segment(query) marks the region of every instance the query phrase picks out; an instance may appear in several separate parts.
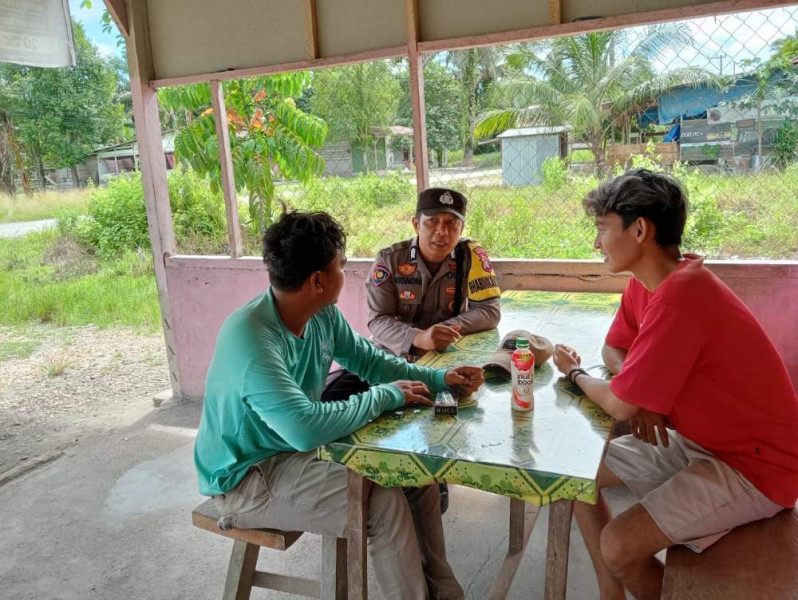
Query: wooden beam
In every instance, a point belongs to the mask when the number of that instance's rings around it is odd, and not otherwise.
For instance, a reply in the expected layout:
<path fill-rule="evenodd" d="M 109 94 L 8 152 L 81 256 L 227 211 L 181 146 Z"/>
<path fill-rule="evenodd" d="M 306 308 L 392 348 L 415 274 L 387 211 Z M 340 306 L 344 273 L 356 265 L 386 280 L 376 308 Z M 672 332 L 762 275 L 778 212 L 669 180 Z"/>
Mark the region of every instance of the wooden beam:
<path fill-rule="evenodd" d="M 117 26 L 124 38 L 128 37 L 130 31 L 127 8 L 125 0 L 104 0 L 107 10 Z"/>
<path fill-rule="evenodd" d="M 549 525 L 548 530 L 544 596 L 545 600 L 565 600 L 567 579 L 570 537 L 571 524 L 574 501 L 560 500 L 549 505 Z"/>
<path fill-rule="evenodd" d="M 561 4 L 561 0 L 549 0 L 549 7 L 550 25 L 559 25 L 562 23 Z"/>
<path fill-rule="evenodd" d="M 760 10 L 795 4 L 795 0 L 723 0 L 723 1 L 607 17 L 583 21 L 520 29 L 511 31 L 474 35 L 418 43 L 418 50 L 423 53 L 446 51 L 566 36 L 626 27 L 690 19 L 708 16 L 754 10 Z"/>
<path fill-rule="evenodd" d="M 407 55 L 407 46 L 402 46 L 393 47 L 352 54 L 279 64 L 275 65 L 242 69 L 236 69 L 193 75 L 152 80 L 149 84 L 155 89 L 165 87 L 191 84 L 216 80 L 222 81 L 288 72 L 331 67 L 385 59 L 403 57 Z"/>
<path fill-rule="evenodd" d="M 307 56 L 308 60 L 315 60 L 319 58 L 319 47 L 316 0 L 304 0 L 304 5 L 306 21 L 307 51 Z"/>
<path fill-rule="evenodd" d="M 237 258 L 244 255 L 243 245 L 239 222 L 238 207 L 235 185 L 235 178 L 230 145 L 228 121 L 225 107 L 223 85 L 217 80 L 212 80 L 210 84 L 217 139 L 217 143 L 221 174 L 223 195 L 225 204 L 229 246 L 229 251 L 231 258 Z"/>
<path fill-rule="evenodd" d="M 497 577 L 489 593 L 489 600 L 504 600 L 510 591 L 517 569 L 523 557 L 527 545 L 540 511 L 533 505 L 528 505 L 524 502 L 514 498 L 510 498 L 510 522 L 508 551 L 502 563 Z M 529 507 L 529 514 L 525 511 Z"/>
<path fill-rule="evenodd" d="M 159 116 L 157 95 L 149 85 L 153 72 L 153 67 L 149 35 L 149 25 L 146 0 L 131 0 L 128 6 L 129 10 L 130 33 L 126 41 L 136 133 L 139 147 L 141 173 L 154 266 L 163 329 L 165 338 L 173 395 L 180 398 L 180 378 L 177 365 L 165 265 L 166 257 L 175 253 L 176 249 L 166 174 L 166 165 Z"/>
<path fill-rule="evenodd" d="M 423 63 L 421 55 L 418 50 L 418 44 L 420 37 L 420 26 L 418 6 L 418 0 L 405 0 L 405 15 L 408 44 L 407 48 L 409 63 L 409 76 L 412 113 L 414 151 L 414 161 L 416 173 L 416 185 L 419 192 L 429 187 L 429 173 L 425 107 Z"/>
<path fill-rule="evenodd" d="M 353 471 L 348 470 L 348 503 L 347 578 L 349 600 L 367 600 L 368 595 L 367 590 L 368 579 L 367 574 L 367 528 L 370 482 Z"/>

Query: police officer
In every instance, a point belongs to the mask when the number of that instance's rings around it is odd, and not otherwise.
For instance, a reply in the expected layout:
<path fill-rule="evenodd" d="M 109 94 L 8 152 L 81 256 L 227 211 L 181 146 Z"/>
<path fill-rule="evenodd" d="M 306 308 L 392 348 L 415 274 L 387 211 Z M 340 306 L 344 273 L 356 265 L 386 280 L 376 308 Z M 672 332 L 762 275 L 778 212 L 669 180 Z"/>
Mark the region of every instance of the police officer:
<path fill-rule="evenodd" d="M 444 350 L 464 335 L 497 327 L 500 317 L 500 291 L 488 256 L 483 247 L 471 240 L 460 237 L 465 223 L 467 198 L 459 192 L 443 188 L 431 188 L 419 193 L 415 215 L 412 220 L 417 236 L 380 251 L 367 281 L 368 325 L 374 345 L 413 362 L 429 350 Z M 368 389 L 370 385 L 345 369 L 331 372 L 321 397 L 322 401 L 339 400 Z M 448 508 L 448 487 L 441 483 L 440 494 L 442 513 Z"/>
<path fill-rule="evenodd" d="M 460 237 L 465 223 L 467 198 L 459 192 L 443 188 L 430 188 L 420 193 L 412 223 L 417 234 L 415 238 L 397 243 L 379 252 L 367 282 L 368 324 L 374 344 L 392 353 L 413 360 L 431 350 L 444 350 L 463 335 L 497 327 L 500 317 L 500 292 L 490 260 L 483 247 L 471 240 Z"/>

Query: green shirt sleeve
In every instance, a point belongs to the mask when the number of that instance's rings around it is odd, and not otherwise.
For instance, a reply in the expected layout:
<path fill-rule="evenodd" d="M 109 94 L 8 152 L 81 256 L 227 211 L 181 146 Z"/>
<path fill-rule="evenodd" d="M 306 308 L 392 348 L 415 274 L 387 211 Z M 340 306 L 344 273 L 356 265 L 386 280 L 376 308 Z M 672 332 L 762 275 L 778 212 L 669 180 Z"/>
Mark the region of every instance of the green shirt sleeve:
<path fill-rule="evenodd" d="M 392 408 L 400 407 L 404 402 L 403 394 L 393 386 L 374 385 L 390 383 L 399 380 L 421 381 L 427 385 L 433 393 L 449 389 L 445 383 L 445 370 L 420 367 L 407 362 L 405 359 L 394 356 L 375 347 L 367 340 L 354 331 L 337 308 L 333 307 L 331 315 L 334 339 L 334 359 L 350 372 L 354 373 L 374 386 L 362 396 L 388 388 L 398 393 L 402 401 Z"/>
<path fill-rule="evenodd" d="M 273 432 L 279 436 L 290 446 L 298 451 L 308 451 L 356 431 L 385 410 L 401 406 L 403 398 L 398 389 L 387 386 L 340 401 L 322 403 L 310 400 L 294 379 L 286 366 L 278 343 L 266 344 L 265 350 L 247 367 L 243 400 Z"/>

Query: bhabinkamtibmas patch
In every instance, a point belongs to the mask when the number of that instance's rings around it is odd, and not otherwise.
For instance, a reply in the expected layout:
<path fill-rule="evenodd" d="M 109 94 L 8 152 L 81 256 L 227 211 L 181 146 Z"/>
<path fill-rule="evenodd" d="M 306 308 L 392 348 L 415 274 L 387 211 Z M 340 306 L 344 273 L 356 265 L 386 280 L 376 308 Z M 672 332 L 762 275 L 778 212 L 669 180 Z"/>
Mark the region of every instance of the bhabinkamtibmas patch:
<path fill-rule="evenodd" d="M 471 264 L 468 276 L 468 299 L 475 301 L 482 301 L 500 296 L 500 290 L 488 256 L 483 247 L 477 244 L 469 244 L 469 248 L 471 252 Z"/>
<path fill-rule="evenodd" d="M 381 263 L 376 263 L 373 268 L 371 277 L 372 283 L 375 287 L 379 287 L 386 282 L 391 278 L 391 273 L 387 266 Z"/>

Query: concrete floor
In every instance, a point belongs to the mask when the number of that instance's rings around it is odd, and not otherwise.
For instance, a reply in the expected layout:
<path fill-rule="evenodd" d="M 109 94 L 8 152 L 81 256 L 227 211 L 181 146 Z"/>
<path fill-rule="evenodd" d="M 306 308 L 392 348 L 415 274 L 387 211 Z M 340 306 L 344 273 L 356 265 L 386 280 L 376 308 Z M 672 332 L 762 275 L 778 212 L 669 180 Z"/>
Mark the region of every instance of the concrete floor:
<path fill-rule="evenodd" d="M 0 582 L 0 598 L 12 600 L 79 599 L 216 599 L 220 598 L 232 541 L 192 527 L 190 510 L 204 499 L 197 492 L 192 460 L 193 440 L 201 409 L 200 404 L 169 402 L 134 423 L 122 425 L 113 432 L 68 450 L 65 456 L 0 487 Z M 453 485 L 450 508 L 444 517 L 450 561 L 470 599 L 484 599 L 507 548 L 508 499 Z M 547 511 L 543 509 L 511 591 L 509 598 L 543 598 Z M 285 553 L 262 550 L 260 567 L 269 562 L 272 570 L 314 578 L 320 573 L 320 537 L 307 534 Z M 598 599 L 593 570 L 574 522 L 572 534 L 567 597 L 572 600 Z M 615 511 L 631 504 L 629 493 L 621 491 L 609 498 Z M 256 589 L 251 597 L 282 599 L 290 596 Z M 382 598 L 372 577 L 370 581 L 370 598 Z"/>

